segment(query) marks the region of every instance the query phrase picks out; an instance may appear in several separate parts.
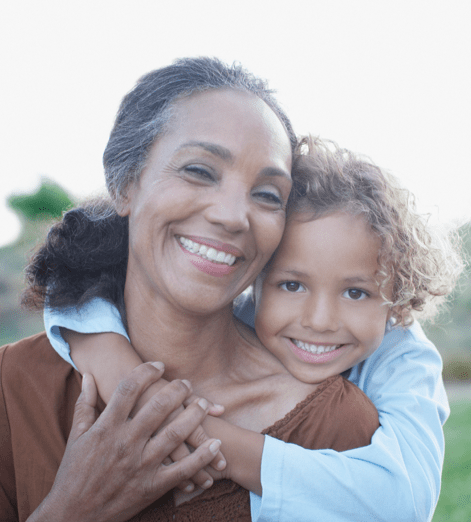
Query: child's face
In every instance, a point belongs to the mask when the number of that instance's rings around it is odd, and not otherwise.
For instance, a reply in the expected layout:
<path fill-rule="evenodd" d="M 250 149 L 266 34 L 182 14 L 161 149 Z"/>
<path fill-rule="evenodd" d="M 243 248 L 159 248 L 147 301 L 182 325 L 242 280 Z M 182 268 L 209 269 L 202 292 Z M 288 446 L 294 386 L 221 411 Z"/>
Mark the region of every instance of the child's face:
<path fill-rule="evenodd" d="M 309 216 L 301 214 L 294 215 L 288 222 L 281 244 L 262 285 L 261 295 L 257 295 L 256 331 L 261 341 L 284 365 L 290 373 L 303 382 L 316 383 L 352 367 L 372 354 L 382 341 L 390 311 L 380 294 L 376 278 L 379 267 L 377 261 L 381 244 L 379 239 L 370 229 L 363 217 L 338 212 L 310 221 L 303 221 Z"/>

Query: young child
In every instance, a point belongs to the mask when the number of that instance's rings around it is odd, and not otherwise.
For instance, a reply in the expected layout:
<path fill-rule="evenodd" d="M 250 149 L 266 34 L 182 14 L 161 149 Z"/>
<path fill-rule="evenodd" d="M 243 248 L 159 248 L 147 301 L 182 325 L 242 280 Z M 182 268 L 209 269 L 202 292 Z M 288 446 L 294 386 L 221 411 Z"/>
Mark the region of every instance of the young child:
<path fill-rule="evenodd" d="M 453 287 L 462 266 L 451 236 L 439 235 L 415 212 L 409 192 L 399 187 L 396 181 L 376 166 L 332 144 L 325 144 L 319 140 L 305 139 L 302 146 L 304 151 L 295 164 L 299 182 L 292 197 L 284 236 L 275 254 L 255 283 L 254 294 L 256 311 L 255 330 L 264 347 L 275 355 L 293 376 L 306 383 L 315 384 L 321 388 L 371 355 L 379 346 L 387 329 L 408 327 L 416 316 L 431 318 Z M 48 336 L 63 325 L 76 364 L 80 370 L 94 374 L 101 395 L 106 402 L 122 376 L 141 362 L 124 335 L 110 333 L 85 336 L 74 331 L 97 331 L 86 327 L 88 318 L 78 311 L 74 316 L 69 313 L 47 312 L 46 319 Z M 222 440 L 228 467 L 225 476 L 258 493 L 259 477 L 251 477 L 243 455 L 249 445 L 262 436 L 228 424 L 221 419 L 208 418 L 204 428 Z M 298 444 L 313 448 L 309 441 L 295 440 Z M 124 329 L 119 325 L 112 329 L 125 335 Z M 356 428 L 337 425 L 336 430 Z M 52 344 L 57 346 L 57 338 L 51 337 Z M 142 402 L 153 392 L 149 389 Z M 366 414 L 371 421 L 371 411 Z"/>

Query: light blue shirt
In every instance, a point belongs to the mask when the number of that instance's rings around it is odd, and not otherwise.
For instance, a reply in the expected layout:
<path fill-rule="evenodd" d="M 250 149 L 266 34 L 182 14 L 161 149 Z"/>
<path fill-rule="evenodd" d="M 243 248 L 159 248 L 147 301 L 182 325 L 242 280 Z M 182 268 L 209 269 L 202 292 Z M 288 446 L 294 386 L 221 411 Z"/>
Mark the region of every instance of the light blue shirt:
<path fill-rule="evenodd" d="M 266 436 L 262 459 L 261 479 L 263 492 L 262 498 L 251 493 L 251 509 L 253 522 L 295 521 L 364 522 L 382 521 L 387 522 L 419 522 L 431 520 L 439 496 L 444 450 L 443 425 L 450 412 L 441 376 L 442 364 L 440 355 L 431 342 L 427 340 L 420 326 L 416 323 L 408 329 L 395 328 L 387 332 L 382 344 L 369 358 L 353 368 L 348 378 L 367 394 L 377 408 L 381 425 L 374 435 L 370 446 L 339 453 L 332 450 L 310 450 Z M 83 333 L 114 332 L 127 336 L 116 309 L 106 301 L 95 299 L 79 310 L 69 309 L 59 312 L 46 309 L 45 316 L 46 331 L 53 347 L 66 360 L 73 365 L 68 346 L 59 333 L 61 326 Z M 253 325 L 253 310 L 250 299 L 239 302 L 236 313 L 249 324 Z"/>

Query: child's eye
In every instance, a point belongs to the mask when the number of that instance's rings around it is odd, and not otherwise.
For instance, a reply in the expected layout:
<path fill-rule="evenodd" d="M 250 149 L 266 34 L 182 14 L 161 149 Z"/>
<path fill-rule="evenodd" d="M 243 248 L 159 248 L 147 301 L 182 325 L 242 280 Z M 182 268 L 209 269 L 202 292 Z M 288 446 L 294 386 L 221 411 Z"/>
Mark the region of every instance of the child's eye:
<path fill-rule="evenodd" d="M 212 173 L 207 169 L 201 166 L 195 165 L 189 165 L 184 168 L 184 172 L 189 174 L 194 177 L 199 178 L 203 180 L 210 181 L 214 181 L 214 177 Z"/>
<path fill-rule="evenodd" d="M 301 283 L 294 281 L 288 281 L 280 284 L 280 288 L 289 292 L 303 292 L 305 289 Z"/>
<path fill-rule="evenodd" d="M 368 293 L 362 290 L 354 288 L 345 291 L 343 295 L 345 297 L 352 300 L 362 300 L 370 296 L 369 295 Z"/>

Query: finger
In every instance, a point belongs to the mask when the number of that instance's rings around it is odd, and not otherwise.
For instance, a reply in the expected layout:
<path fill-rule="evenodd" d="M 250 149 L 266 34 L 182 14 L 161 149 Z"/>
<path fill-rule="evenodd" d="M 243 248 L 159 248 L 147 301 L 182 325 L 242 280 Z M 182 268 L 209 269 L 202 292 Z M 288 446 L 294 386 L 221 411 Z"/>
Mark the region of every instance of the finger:
<path fill-rule="evenodd" d="M 202 426 L 198 426 L 194 432 L 190 434 L 190 436 L 185 440 L 194 448 L 198 447 L 210 438 Z M 211 463 L 211 467 L 218 471 L 222 471 L 226 466 L 226 461 L 222 453 L 218 451 L 218 453 Z M 198 481 L 198 485 L 203 486 Z M 173 461 L 177 459 L 174 459 L 172 454 Z M 194 478 L 191 479 L 196 482 Z M 210 411 L 209 409 L 208 415 Z"/>
<path fill-rule="evenodd" d="M 208 488 L 213 484 L 213 480 L 210 474 L 206 470 L 201 470 L 191 477 L 191 482 L 185 481 L 177 486 L 181 490 L 189 492 L 194 489 L 194 483 L 204 489 Z M 175 449 L 170 455 L 173 462 L 176 462 L 190 455 L 190 451 L 186 444 L 182 444 Z M 209 437 L 205 436 L 204 441 L 209 440 Z"/>
<path fill-rule="evenodd" d="M 210 439 L 202 445 L 192 453 L 191 453 L 185 458 L 166 467 L 165 471 L 167 475 L 166 482 L 174 487 L 181 483 L 181 482 L 194 476 L 214 459 L 218 452 L 221 445 L 221 441 L 216 439 Z"/>
<path fill-rule="evenodd" d="M 209 409 L 208 414 L 217 417 L 223 414 L 225 410 L 225 409 L 224 405 L 216 404 L 208 400 L 209 405 Z M 186 407 L 199 398 L 199 397 L 194 394 L 193 394 L 184 401 L 184 406 Z"/>
<path fill-rule="evenodd" d="M 157 459 L 161 461 L 170 454 L 187 439 L 190 434 L 201 424 L 207 413 L 207 401 L 200 399 L 193 403 L 187 408 L 182 410 L 171 422 L 167 424 L 155 435 L 149 439 L 146 445 L 145 452 L 150 459 Z M 179 381 L 173 381 L 162 390 L 162 392 L 173 385 L 176 386 Z M 143 408 L 139 414 L 145 409 Z"/>
<path fill-rule="evenodd" d="M 95 382 L 91 374 L 87 373 L 83 375 L 82 382 L 82 390 L 76 402 L 75 407 L 71 431 L 69 437 L 69 441 L 73 442 L 79 438 L 83 433 L 87 432 L 94 423 L 96 419 L 96 407 L 98 394 Z"/>
<path fill-rule="evenodd" d="M 157 362 L 153 363 L 145 363 L 133 369 L 127 377 L 121 381 L 112 395 L 110 400 L 107 406 L 101 415 L 99 420 L 100 424 L 110 423 L 113 424 L 120 424 L 127 420 L 137 401 L 141 394 L 152 384 L 160 379 L 163 375 L 164 367 L 162 363 Z"/>

